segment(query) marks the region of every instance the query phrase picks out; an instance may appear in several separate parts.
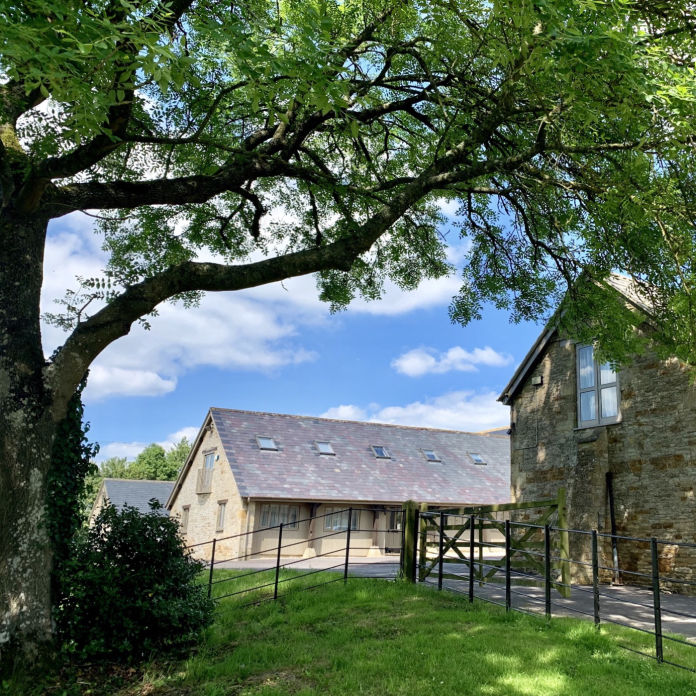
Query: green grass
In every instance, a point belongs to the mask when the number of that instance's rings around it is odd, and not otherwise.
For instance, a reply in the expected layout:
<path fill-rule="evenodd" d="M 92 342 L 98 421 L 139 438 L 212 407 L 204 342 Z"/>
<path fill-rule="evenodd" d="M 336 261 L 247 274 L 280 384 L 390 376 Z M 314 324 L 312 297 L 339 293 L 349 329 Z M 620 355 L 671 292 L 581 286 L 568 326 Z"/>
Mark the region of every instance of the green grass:
<path fill-rule="evenodd" d="M 310 585 L 332 576 L 319 574 L 281 585 L 288 594 L 278 601 L 243 607 L 251 595 L 222 600 L 214 623 L 192 656 L 178 661 L 153 661 L 142 670 L 70 673 L 38 693 L 75 694 L 104 694 L 109 696 L 242 695 L 253 696 L 366 694 L 424 696 L 460 694 L 499 696 L 607 696 L 696 696 L 696 675 L 623 651 L 619 643 L 650 653 L 653 637 L 608 626 L 596 631 L 591 622 L 556 618 L 551 623 L 477 602 L 472 606 L 463 597 L 423 587 L 365 579 L 352 579 L 344 586 L 341 581 L 305 593 L 291 590 L 296 583 Z M 669 659 L 696 667 L 696 648 L 666 645 Z M 232 582 L 214 585 L 218 596 L 233 591 Z M 272 587 L 252 594 L 256 600 L 272 595 Z M 272 570 L 259 576 L 269 583 L 274 579 Z M 237 582 L 258 584 L 259 575 Z M 230 571 L 218 571 L 215 579 L 230 577 Z"/>

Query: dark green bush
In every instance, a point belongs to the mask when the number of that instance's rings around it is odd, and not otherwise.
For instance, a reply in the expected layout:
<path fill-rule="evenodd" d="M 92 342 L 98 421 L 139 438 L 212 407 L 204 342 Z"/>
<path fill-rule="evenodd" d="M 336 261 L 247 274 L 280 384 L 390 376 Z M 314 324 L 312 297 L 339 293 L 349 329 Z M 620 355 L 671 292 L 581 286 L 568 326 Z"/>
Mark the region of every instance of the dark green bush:
<path fill-rule="evenodd" d="M 144 514 L 129 506 L 120 511 L 107 505 L 97 517 L 93 526 L 74 538 L 69 559 L 61 571 L 62 599 L 56 610 L 57 631 L 65 650 L 82 658 L 115 657 L 137 660 L 156 652 L 165 651 L 191 641 L 200 630 L 211 622 L 213 606 L 198 578 L 203 564 L 193 559 L 184 548 L 176 521 L 158 513 L 159 504 L 151 500 L 152 512 Z"/>

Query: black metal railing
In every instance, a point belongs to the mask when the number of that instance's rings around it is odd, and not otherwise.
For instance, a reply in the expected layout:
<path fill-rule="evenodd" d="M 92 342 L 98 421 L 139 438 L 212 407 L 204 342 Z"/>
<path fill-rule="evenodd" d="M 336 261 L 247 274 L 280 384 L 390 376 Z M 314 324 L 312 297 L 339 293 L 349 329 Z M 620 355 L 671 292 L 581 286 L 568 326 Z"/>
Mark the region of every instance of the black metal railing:
<path fill-rule="evenodd" d="M 353 527 L 354 515 L 366 512 L 384 512 L 383 508 L 349 508 L 323 514 L 218 538 L 186 547 L 195 555 L 210 556 L 205 559 L 207 574 L 207 594 L 217 602 L 222 599 L 254 593 L 249 605 L 280 598 L 282 587 L 292 583 L 296 589 L 309 590 L 324 585 L 347 579 L 352 570 L 351 554 L 361 555 L 373 547 L 361 545 L 361 540 L 355 538 L 356 533 L 397 533 L 400 540 L 403 535 L 402 530 L 370 527 Z M 298 539 L 288 539 L 286 533 L 288 529 L 295 529 L 301 523 L 317 523 L 328 517 L 346 520 L 345 528 L 331 530 Z M 370 578 L 393 579 L 398 572 L 397 561 L 385 556 L 386 560 L 370 559 Z M 345 541 L 344 545 L 336 545 L 328 551 L 313 554 L 310 558 L 300 557 L 300 546 L 313 546 L 322 540 L 343 537 Z M 244 547 L 244 551 L 221 558 L 219 552 L 225 543 L 228 548 L 231 542 Z M 277 538 L 272 546 L 253 551 L 257 538 L 268 542 L 268 534 L 277 531 Z M 318 558 L 337 558 L 337 562 L 317 568 L 302 567 Z M 320 582 L 308 585 L 296 581 L 318 574 Z M 216 570 L 232 569 L 234 573 L 226 577 L 216 577 Z M 402 552 L 401 545 L 393 546 L 389 549 Z M 250 583 L 249 578 L 259 578 L 259 583 Z M 374 571 L 381 566 L 385 568 L 384 572 Z M 205 547 L 210 547 L 210 553 L 205 553 Z M 270 557 L 274 560 L 270 565 L 267 561 Z M 283 574 L 286 569 L 295 572 Z M 264 567 L 251 567 L 259 563 Z M 227 591 L 219 591 L 223 585 Z"/>
<path fill-rule="evenodd" d="M 525 613 L 543 613 L 550 620 L 554 614 L 577 615 L 592 619 L 597 627 L 603 622 L 626 627 L 652 636 L 652 649 L 643 650 L 622 646 L 663 663 L 695 672 L 696 668 L 678 661 L 667 649 L 672 644 L 696 648 L 696 582 L 684 577 L 676 577 L 663 569 L 683 551 L 691 559 L 695 544 L 675 541 L 607 534 L 594 531 L 568 529 L 550 525 L 535 525 L 508 520 L 504 521 L 502 539 L 495 541 L 477 540 L 475 532 L 479 518 L 472 514 L 465 523 L 469 532 L 459 545 L 466 550 L 465 556 L 446 557 L 445 531 L 448 527 L 448 512 L 420 513 L 421 519 L 435 520 L 439 536 L 437 543 L 428 543 L 428 550 L 437 549 L 434 555 L 430 552 L 426 558 L 430 568 L 437 567 L 437 576 L 421 574 L 420 581 L 454 592 L 467 594 L 471 602 L 477 599 Z M 515 545 L 516 539 L 528 539 L 531 528 L 536 534 L 535 548 Z M 631 558 L 630 567 L 619 565 L 613 552 L 619 544 L 622 555 Z M 563 545 L 553 541 L 562 535 L 569 540 L 570 554 L 557 552 Z M 422 563 L 425 554 L 414 546 L 413 564 Z M 572 572 L 565 578 L 561 577 L 561 567 L 570 566 Z M 679 636 L 679 628 L 691 632 L 691 640 Z M 537 557 L 537 562 L 525 564 L 523 557 Z M 480 555 L 482 548 L 489 556 L 484 561 Z M 696 650 L 692 650 L 693 660 L 692 665 L 696 665 Z M 674 595 L 675 588 L 685 595 Z M 682 568 L 682 575 L 692 572 Z M 603 556 L 611 561 L 603 564 Z"/>

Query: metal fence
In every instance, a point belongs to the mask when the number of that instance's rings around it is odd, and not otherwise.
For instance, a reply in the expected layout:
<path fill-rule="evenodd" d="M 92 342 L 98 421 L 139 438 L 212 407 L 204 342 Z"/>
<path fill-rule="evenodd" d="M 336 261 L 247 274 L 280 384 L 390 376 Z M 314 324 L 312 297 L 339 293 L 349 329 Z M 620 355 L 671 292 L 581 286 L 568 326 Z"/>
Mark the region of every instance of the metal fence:
<path fill-rule="evenodd" d="M 225 598 L 255 593 L 248 605 L 276 599 L 283 596 L 282 587 L 294 584 L 296 589 L 307 590 L 347 579 L 351 566 L 351 554 L 367 552 L 371 547 L 362 546 L 352 538 L 358 532 L 374 532 L 395 531 L 375 527 L 363 528 L 354 525 L 354 520 L 362 518 L 361 512 L 383 512 L 382 508 L 363 508 L 348 508 L 294 521 L 290 524 L 283 523 L 187 546 L 191 551 L 210 546 L 210 560 L 206 562 L 208 596 L 217 601 Z M 273 556 L 269 557 L 269 549 L 221 558 L 217 552 L 219 542 L 237 540 L 253 540 L 254 535 L 267 534 L 277 529 L 277 536 Z M 339 521 L 338 526 L 343 527 L 327 533 L 309 536 L 298 541 L 284 539 L 284 531 L 301 523 L 325 519 L 330 517 Z M 328 538 L 345 539 L 345 544 L 328 552 L 315 554 L 309 558 L 294 556 L 298 546 Z M 370 560 L 371 578 L 394 579 L 393 569 L 396 561 L 392 560 Z M 321 558 L 329 560 L 336 558 L 336 562 L 316 568 L 308 569 L 302 567 Z M 214 577 L 215 570 L 228 569 L 238 571 L 227 577 Z M 297 581 L 317 574 L 317 583 L 308 585 Z M 402 543 L 395 550 L 399 552 L 399 566 L 401 566 Z M 384 574 L 373 570 L 381 565 L 385 568 Z M 282 570 L 295 570 L 293 574 L 283 574 Z M 400 537 L 403 538 L 403 523 L 400 523 Z M 250 578 L 258 578 L 259 582 L 250 584 Z M 252 568 L 254 564 L 264 566 Z"/>
<path fill-rule="evenodd" d="M 692 639 L 696 639 L 696 597 L 685 597 L 696 593 L 696 582 L 661 571 L 661 560 L 675 556 L 682 549 L 689 552 L 696 548 L 696 544 L 626 536 L 505 520 L 501 543 L 480 541 L 474 534 L 479 518 L 472 514 L 466 522 L 466 558 L 447 558 L 445 530 L 448 526 L 448 513 L 435 513 L 420 513 L 421 518 L 436 520 L 439 539 L 430 541 L 429 566 L 438 573 L 418 574 L 425 584 L 468 595 L 470 601 L 478 599 L 526 613 L 543 614 L 550 620 L 554 614 L 578 615 L 593 619 L 596 626 L 603 622 L 622 626 L 653 636 L 653 648 L 645 651 L 622 646 L 663 663 L 696 672 L 696 643 L 676 635 L 688 626 Z M 558 544 L 552 539 L 556 535 L 569 535 L 571 551 L 575 550 L 579 557 L 557 555 Z M 688 647 L 693 657 L 692 666 L 679 662 L 669 647 L 677 644 Z M 516 540 L 530 537 L 530 532 L 538 537 L 538 550 L 531 549 L 529 543 L 516 547 Z M 624 556 L 631 557 L 631 568 L 620 566 L 617 549 L 620 545 Z M 412 568 L 423 567 L 422 554 L 414 546 Z M 564 582 L 559 569 L 564 562 L 571 565 L 571 576 Z M 480 556 L 481 547 L 485 547 L 488 558 L 483 561 Z M 524 557 L 536 557 L 536 562 L 525 564 Z M 685 594 L 676 596 L 675 589 Z M 414 573 L 412 581 L 420 578 Z"/>

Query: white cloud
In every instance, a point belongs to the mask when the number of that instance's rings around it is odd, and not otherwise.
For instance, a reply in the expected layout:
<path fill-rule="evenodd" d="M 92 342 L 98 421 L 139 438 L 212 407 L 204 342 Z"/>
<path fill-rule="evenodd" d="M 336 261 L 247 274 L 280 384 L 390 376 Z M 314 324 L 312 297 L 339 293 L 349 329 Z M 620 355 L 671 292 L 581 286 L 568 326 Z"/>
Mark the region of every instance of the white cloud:
<path fill-rule="evenodd" d="M 340 406 L 333 407 L 321 414 L 321 417 L 343 420 L 368 420 L 368 413 L 363 409 L 353 405 L 338 405 Z"/>
<path fill-rule="evenodd" d="M 149 442 L 131 441 L 133 442 L 113 442 L 101 445 L 97 460 L 101 462 L 112 457 L 125 457 L 130 460 L 135 459 L 140 452 L 151 443 Z M 170 434 L 163 440 L 156 442 L 166 450 L 170 449 L 180 441 L 185 436 L 191 445 L 199 431 L 199 428 L 194 426 L 188 426 Z"/>
<path fill-rule="evenodd" d="M 105 399 L 113 395 L 161 395 L 175 390 L 178 377 L 196 366 L 211 365 L 221 368 L 272 372 L 285 366 L 316 360 L 318 355 L 302 345 L 302 327 L 328 324 L 337 320 L 329 316 L 327 304 L 319 302 L 313 276 L 306 276 L 234 293 L 207 293 L 197 309 L 186 310 L 181 305 L 166 303 L 158 308 L 159 316 L 150 319 L 152 330 L 148 332 L 136 324 L 129 334 L 110 345 L 94 362 L 89 385 L 84 396 L 88 399 Z M 44 286 L 42 292 L 42 311 L 60 313 L 61 307 L 54 304 L 54 299 L 63 297 L 67 288 L 77 289 L 76 277 L 98 277 L 108 261 L 101 247 L 101 238 L 93 232 L 93 219 L 81 213 L 74 213 L 52 224 L 46 247 Z M 348 312 L 393 316 L 448 303 L 460 284 L 454 276 L 439 279 L 424 281 L 416 291 L 404 292 L 392 283 L 386 283 L 384 299 L 374 302 L 355 300 Z M 59 328 L 43 324 L 45 354 L 50 355 L 67 337 Z M 95 302 L 88 307 L 91 312 L 99 308 Z"/>
<path fill-rule="evenodd" d="M 443 353 L 438 353 L 435 349 L 426 347 L 411 350 L 403 354 L 392 361 L 391 365 L 397 372 L 413 377 L 429 374 L 442 374 L 452 371 L 459 371 L 468 372 L 477 371 L 477 365 L 483 365 L 491 367 L 500 367 L 510 365 L 513 360 L 512 356 L 499 353 L 489 346 L 468 351 L 459 346 L 455 346 Z"/>
<path fill-rule="evenodd" d="M 490 391 L 477 393 L 470 390 L 449 392 L 436 397 L 410 403 L 403 406 L 393 406 L 379 407 L 371 405 L 364 409 L 356 405 L 342 405 L 328 410 L 321 416 L 330 417 L 347 418 L 343 414 L 351 414 L 348 419 L 403 425 L 449 429 L 475 432 L 505 425 L 509 423 L 509 408 L 497 402 L 497 393 Z"/>
<path fill-rule="evenodd" d="M 155 372 L 147 370 L 131 369 L 96 364 L 91 367 L 87 387 L 84 393 L 86 400 L 98 400 L 108 396 L 153 396 L 165 394 L 174 390 L 176 386 L 176 378 L 164 379 Z"/>

